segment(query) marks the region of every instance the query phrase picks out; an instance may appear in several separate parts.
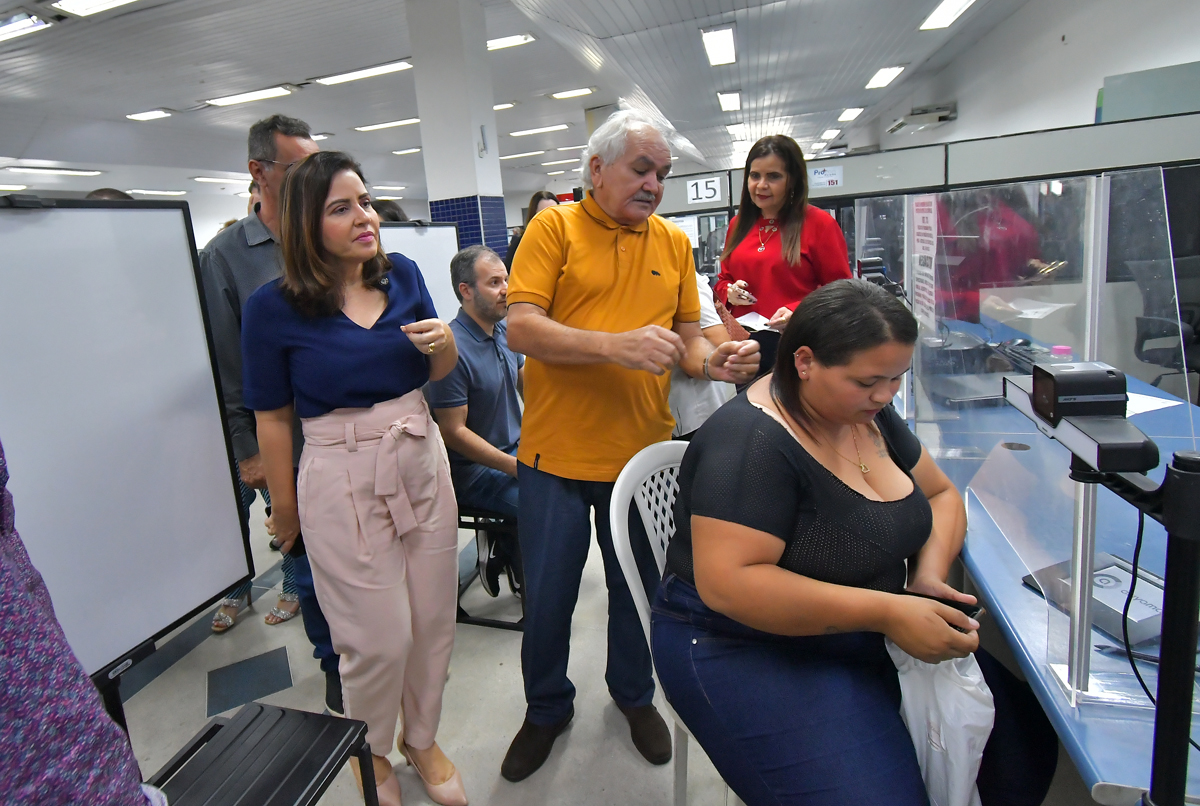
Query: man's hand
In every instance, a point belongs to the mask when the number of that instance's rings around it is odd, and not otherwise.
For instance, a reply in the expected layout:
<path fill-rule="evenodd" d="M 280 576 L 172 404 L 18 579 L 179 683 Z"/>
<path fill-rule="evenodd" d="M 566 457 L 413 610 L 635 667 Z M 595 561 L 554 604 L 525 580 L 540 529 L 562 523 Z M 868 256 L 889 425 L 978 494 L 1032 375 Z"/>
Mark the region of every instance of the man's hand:
<path fill-rule="evenodd" d="M 239 475 L 243 483 L 249 488 L 262 490 L 268 487 L 260 453 L 238 462 Z"/>
<path fill-rule="evenodd" d="M 686 353 L 686 347 L 683 340 L 677 333 L 656 325 L 650 325 L 639 329 L 622 333 L 612 334 L 609 338 L 608 356 L 610 361 L 628 369 L 643 370 L 656 375 L 662 375 L 676 365 Z"/>
<path fill-rule="evenodd" d="M 768 328 L 777 331 L 783 331 L 789 322 L 793 312 L 785 306 L 781 306 L 771 317 L 768 322 Z"/>
<path fill-rule="evenodd" d="M 725 342 L 714 350 L 708 358 L 708 373 L 713 380 L 730 382 L 736 384 L 744 384 L 753 379 L 758 373 L 761 358 L 759 342 L 753 340 Z"/>

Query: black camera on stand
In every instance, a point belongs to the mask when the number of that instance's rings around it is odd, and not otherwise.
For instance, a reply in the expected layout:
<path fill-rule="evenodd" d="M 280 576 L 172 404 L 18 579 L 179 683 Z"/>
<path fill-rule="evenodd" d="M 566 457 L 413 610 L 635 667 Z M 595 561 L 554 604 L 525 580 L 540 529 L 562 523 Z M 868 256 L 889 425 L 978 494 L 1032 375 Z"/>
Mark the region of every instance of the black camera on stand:
<path fill-rule="evenodd" d="M 1005 376 L 1004 397 L 1035 424 L 1041 433 L 1060 442 L 1072 453 L 1071 478 L 1079 483 L 1100 484 L 1163 525 L 1167 533 L 1166 571 L 1164 580 L 1161 640 L 1150 790 L 1142 799 L 1143 806 L 1183 806 L 1186 790 L 1200 600 L 1200 451 L 1176 451 L 1160 486 L 1144 475 L 1158 465 L 1158 446 L 1125 418 L 1126 385 L 1124 373 L 1098 361 L 1074 364 L 1034 365 L 1033 376 Z"/>

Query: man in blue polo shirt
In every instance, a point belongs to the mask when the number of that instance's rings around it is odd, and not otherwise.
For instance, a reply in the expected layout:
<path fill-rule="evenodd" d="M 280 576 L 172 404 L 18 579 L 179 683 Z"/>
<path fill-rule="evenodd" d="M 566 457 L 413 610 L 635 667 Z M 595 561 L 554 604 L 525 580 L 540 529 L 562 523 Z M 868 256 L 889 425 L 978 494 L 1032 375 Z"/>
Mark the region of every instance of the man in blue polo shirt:
<path fill-rule="evenodd" d="M 460 506 L 482 509 L 516 517 L 518 506 L 517 461 L 515 457 L 520 434 L 521 412 L 519 397 L 522 391 L 524 357 L 508 349 L 505 323 L 508 273 L 499 255 L 482 244 L 463 248 L 451 261 L 451 280 L 462 307 L 451 324 L 459 352 L 459 362 L 448 376 L 427 386 L 425 391 L 449 452 L 453 483 Z M 515 546 L 494 545 L 484 537 L 478 555 L 481 582 L 489 595 L 497 596 L 496 583 L 500 570 L 508 570 L 511 585 L 519 569 Z"/>

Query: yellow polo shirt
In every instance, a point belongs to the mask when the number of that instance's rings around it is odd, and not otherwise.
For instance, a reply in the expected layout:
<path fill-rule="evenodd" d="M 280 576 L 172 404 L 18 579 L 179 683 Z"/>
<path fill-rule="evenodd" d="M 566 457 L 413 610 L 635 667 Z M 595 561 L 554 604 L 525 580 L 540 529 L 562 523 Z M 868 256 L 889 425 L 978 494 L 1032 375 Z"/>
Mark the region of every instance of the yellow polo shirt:
<path fill-rule="evenodd" d="M 671 330 L 675 322 L 699 321 L 699 303 L 691 245 L 685 232 L 656 215 L 637 227 L 621 226 L 602 210 L 589 193 L 582 203 L 549 208 L 534 218 L 526 229 L 511 267 L 507 303 L 531 303 L 545 310 L 551 320 L 576 329 L 614 333 L 630 331 L 652 324 Z M 529 357 L 525 366 L 525 409 L 517 458 L 521 463 L 568 479 L 613 482 L 629 459 L 647 445 L 670 438 L 674 422 L 668 406 L 669 372 L 659 376 L 610 363 L 579 365 L 548 364 Z"/>

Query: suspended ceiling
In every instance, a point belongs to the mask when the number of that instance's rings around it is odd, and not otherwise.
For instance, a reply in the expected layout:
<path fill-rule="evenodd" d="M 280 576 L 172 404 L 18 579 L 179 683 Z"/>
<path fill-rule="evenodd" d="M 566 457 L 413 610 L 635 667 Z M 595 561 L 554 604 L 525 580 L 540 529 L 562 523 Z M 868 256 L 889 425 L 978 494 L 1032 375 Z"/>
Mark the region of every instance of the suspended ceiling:
<path fill-rule="evenodd" d="M 419 124 L 362 134 L 352 127 L 418 116 L 412 70 L 326 87 L 309 80 L 411 56 L 403 0 L 141 0 L 135 3 L 0 44 L 0 163 L 49 164 L 105 170 L 96 178 L 20 178 L 0 169 L 0 183 L 19 181 L 39 190 L 85 190 L 100 184 L 122 187 L 179 188 L 192 194 L 236 192 L 241 184 L 200 186 L 189 178 L 209 172 L 245 172 L 245 131 L 255 120 L 276 111 L 305 119 L 316 131 L 334 135 L 322 145 L 356 154 L 374 184 L 404 185 L 406 198 L 427 198 L 421 154 L 395 156 L 391 151 L 420 146 Z M 852 129 L 836 120 L 846 106 L 868 109 L 852 126 L 863 126 L 915 77 L 943 66 L 1026 0 L 978 0 L 952 27 L 938 32 L 917 30 L 938 0 L 689 0 L 484 0 L 488 38 L 531 32 L 538 39 L 530 44 L 488 53 L 495 102 L 517 102 L 512 109 L 496 112 L 502 155 L 543 149 L 547 155 L 501 162 L 506 194 L 574 184 L 570 174 L 549 178 L 548 171 L 573 168 L 540 163 L 574 155 L 556 150 L 586 142 L 584 109 L 619 101 L 659 110 L 698 150 L 700 158 L 679 160 L 677 172 L 732 166 L 750 142 L 734 142 L 726 125 L 746 122 L 749 141 L 768 133 L 787 133 L 807 145 L 828 128 Z M 733 22 L 739 59 L 732 65 L 712 67 L 704 54 L 700 30 Z M 290 96 L 222 108 L 203 105 L 203 100 L 282 84 L 304 85 Z M 875 69 L 892 65 L 906 65 L 906 72 L 887 89 L 863 89 Z M 0 18 L 24 9 L 46 16 L 53 10 L 37 3 L 0 0 Z M 567 131 L 512 139 L 507 131 L 567 122 Z M 170 118 L 142 123 L 127 120 L 124 115 L 161 107 L 178 111 Z M 715 93 L 734 90 L 742 92 L 741 112 L 721 112 Z M 549 92 L 592 86 L 593 95 L 554 101 Z"/>

